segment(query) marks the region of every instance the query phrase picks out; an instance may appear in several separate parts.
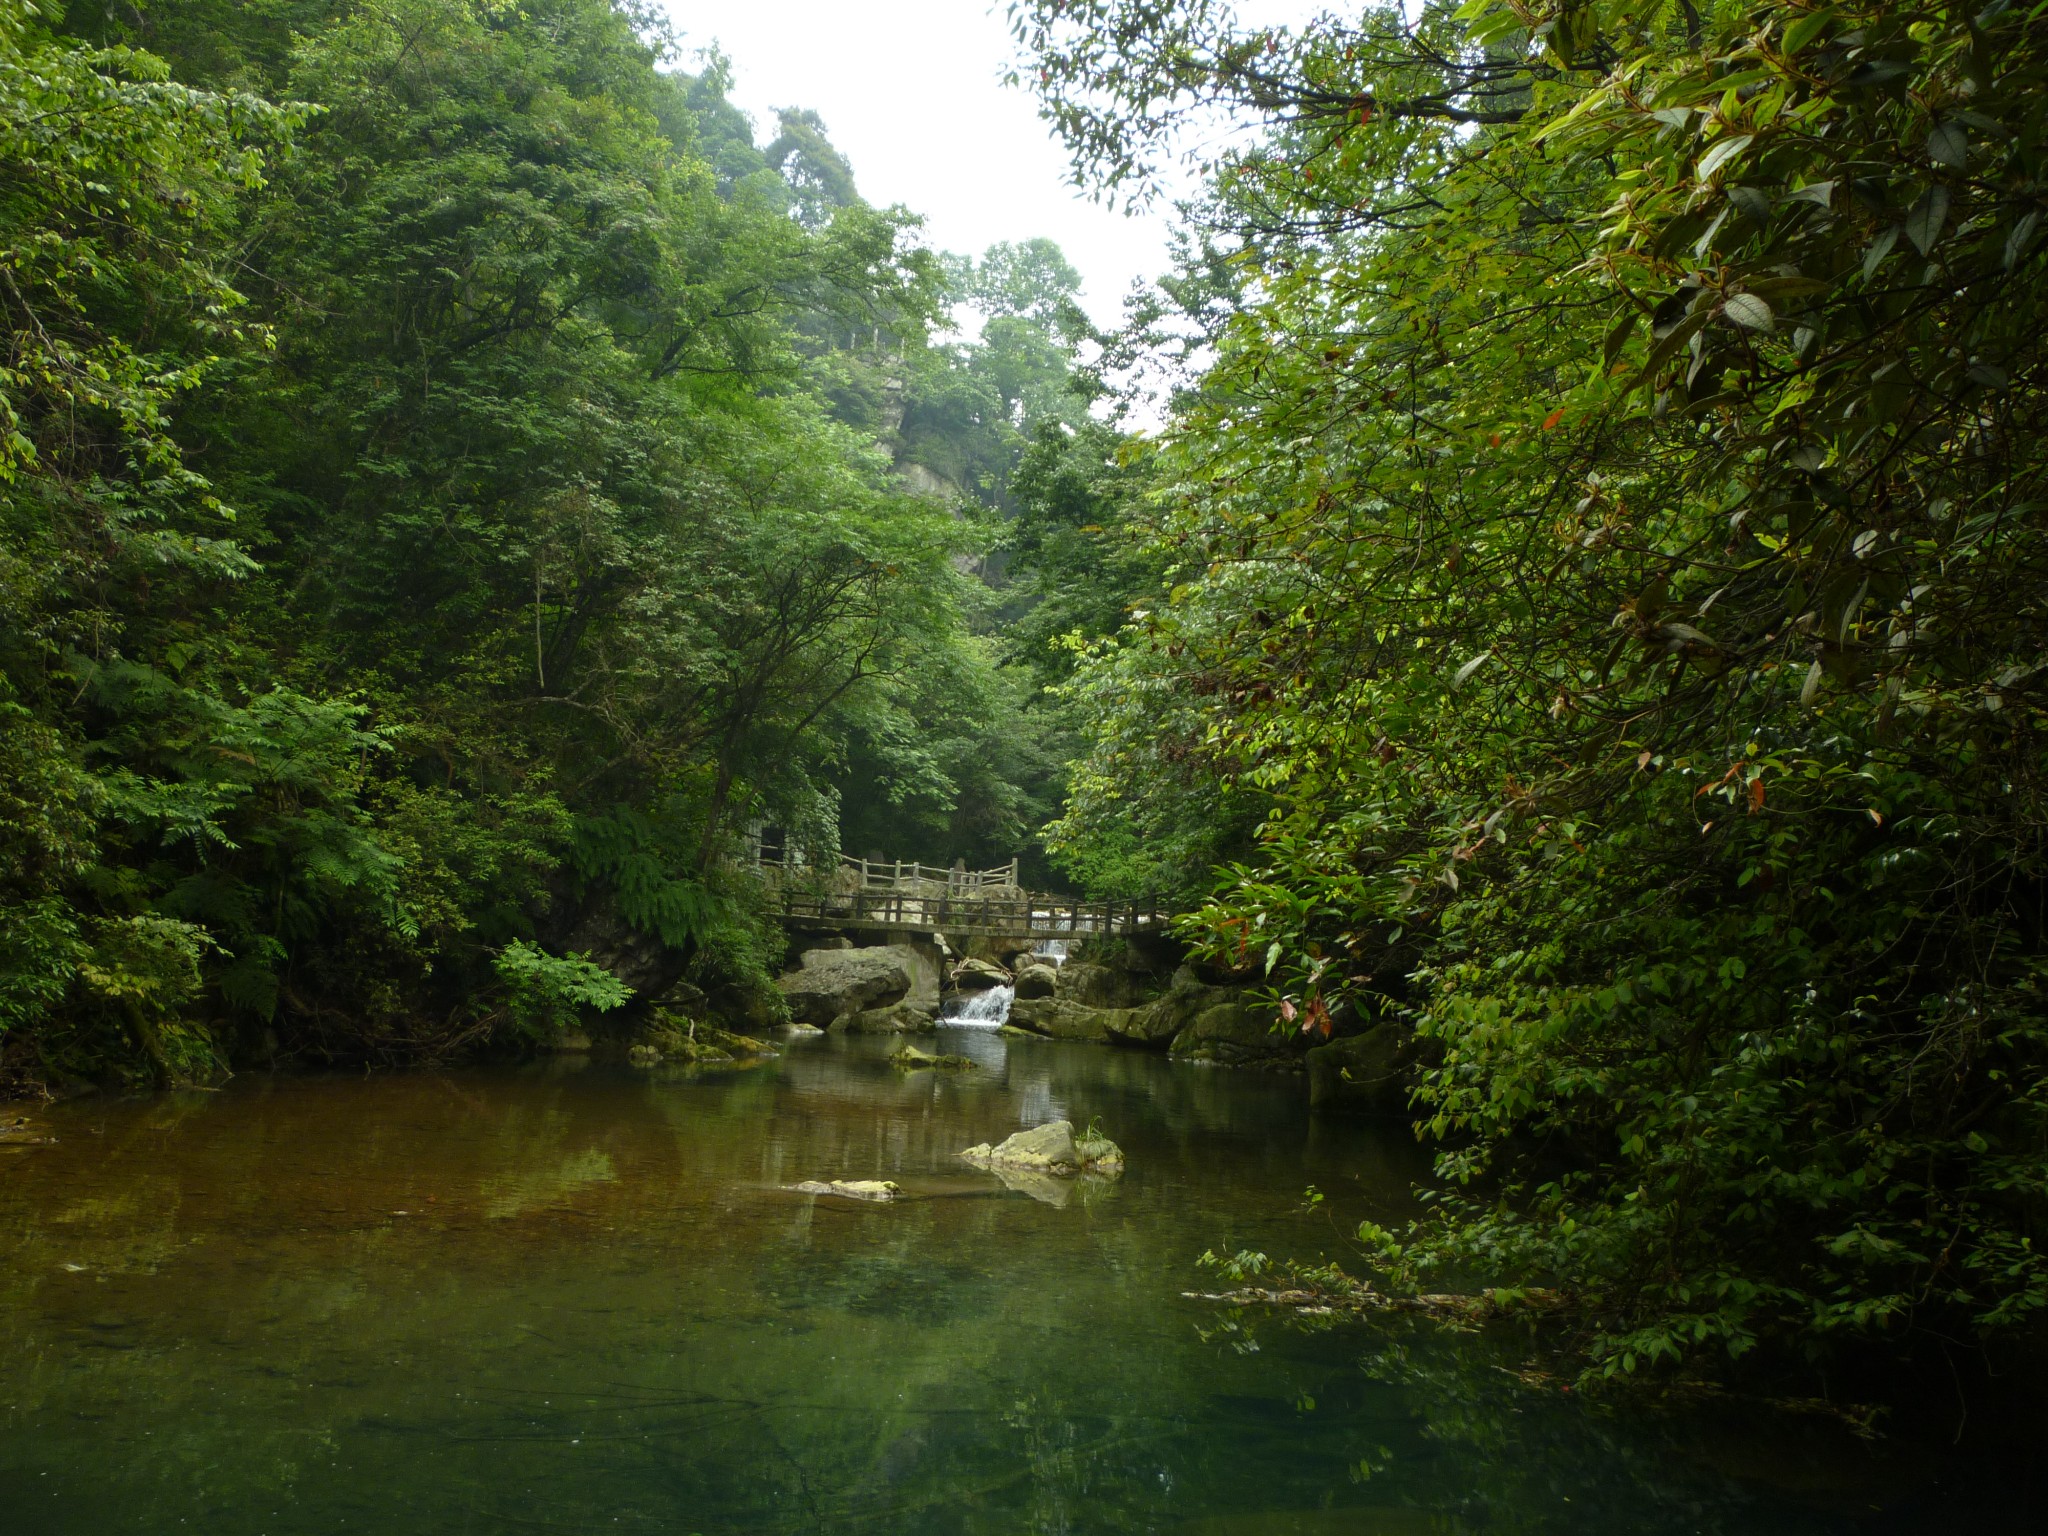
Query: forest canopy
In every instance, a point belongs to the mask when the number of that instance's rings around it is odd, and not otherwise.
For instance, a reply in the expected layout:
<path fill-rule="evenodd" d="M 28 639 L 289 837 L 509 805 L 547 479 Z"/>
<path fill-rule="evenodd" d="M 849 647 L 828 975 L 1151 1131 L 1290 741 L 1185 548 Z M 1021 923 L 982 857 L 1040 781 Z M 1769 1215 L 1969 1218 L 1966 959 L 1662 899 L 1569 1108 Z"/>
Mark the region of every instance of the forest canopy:
<path fill-rule="evenodd" d="M 1008 859 L 1057 798 L 1057 765 L 1007 726 L 1031 692 L 987 628 L 988 591 L 973 573 L 1027 434 L 1073 416 L 1072 268 L 1045 241 L 958 260 L 928 248 L 910 211 L 870 207 L 817 114 L 792 108 L 763 134 L 728 101 L 729 63 L 682 60 L 651 10 L 600 0 L 153 0 L 140 4 L 0 6 L 0 715 L 0 1060 L 15 1085 L 129 1072 L 170 1082 L 261 1052 L 403 1059 L 547 1033 L 568 1012 L 691 985 L 736 1017 L 773 1018 L 782 939 L 729 863 L 749 826 L 771 822 L 818 861 L 836 859 L 842 828 L 901 857 Z M 983 338 L 956 336 L 951 308 L 971 301 L 989 318 Z"/>

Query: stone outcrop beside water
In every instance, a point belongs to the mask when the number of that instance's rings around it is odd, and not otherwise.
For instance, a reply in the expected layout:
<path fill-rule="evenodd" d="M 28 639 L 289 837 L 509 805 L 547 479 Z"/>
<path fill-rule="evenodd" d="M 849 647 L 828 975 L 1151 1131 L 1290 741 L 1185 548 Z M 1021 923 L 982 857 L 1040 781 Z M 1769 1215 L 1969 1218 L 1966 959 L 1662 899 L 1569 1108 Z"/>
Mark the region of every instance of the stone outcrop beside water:
<path fill-rule="evenodd" d="M 829 1025 L 831 1032 L 849 1034 L 883 1034 L 928 1033 L 936 1028 L 933 1014 L 904 1000 L 885 1007 L 860 1010 L 850 1010 L 835 1017 Z"/>
<path fill-rule="evenodd" d="M 1070 1121 L 1057 1120 L 1021 1131 L 992 1146 L 984 1142 L 959 1154 L 979 1166 L 1066 1176 L 1087 1173 L 1111 1175 L 1122 1172 L 1124 1158 L 1116 1144 L 1100 1134 L 1076 1135 Z"/>
<path fill-rule="evenodd" d="M 1143 985 L 1139 977 L 1123 967 L 1073 960 L 1060 967 L 1055 995 L 1065 1001 L 1099 1009 L 1119 1009 L 1130 1008 L 1144 999 Z"/>
<path fill-rule="evenodd" d="M 1177 1059 L 1203 1061 L 1221 1065 L 1289 1070 L 1301 1069 L 1305 1043 L 1298 1036 L 1275 1032 L 1276 1012 L 1270 1005 L 1246 1000 L 1241 995 L 1233 1000 L 1214 1003 L 1194 1014 L 1174 1038 L 1169 1052 Z"/>
<path fill-rule="evenodd" d="M 1015 986 L 1015 995 L 1018 999 L 1031 1000 L 1054 997 L 1057 993 L 1061 968 L 1042 962 L 1025 965 L 1019 972 Z"/>
<path fill-rule="evenodd" d="M 915 972 L 914 958 L 891 945 L 865 948 L 809 950 L 803 953 L 799 968 L 780 977 L 777 984 L 795 1021 L 828 1028 L 841 1016 L 890 1007 L 906 998 L 911 991 Z"/>
<path fill-rule="evenodd" d="M 1415 1039 L 1394 1024 L 1380 1023 L 1359 1034 L 1342 1038 L 1308 1050 L 1305 1060 L 1309 1078 L 1311 1104 L 1317 1111 L 1405 1117 L 1421 1054 Z"/>
<path fill-rule="evenodd" d="M 1007 1021 L 1011 1027 L 1053 1039 L 1087 1041 L 1106 1043 L 1113 1038 L 1113 1026 L 1122 1022 L 1119 1011 L 1090 1007 L 1058 998 L 1019 998 L 1012 1002 Z"/>
<path fill-rule="evenodd" d="M 1308 1042 L 1291 1032 L 1276 1030 L 1277 1010 L 1253 998 L 1248 987 L 1213 984 L 1185 965 L 1174 972 L 1163 995 L 1144 1000 L 1142 979 L 1125 968 L 1072 960 L 1060 969 L 1052 996 L 1030 995 L 1021 986 L 1007 1016 L 1010 1027 L 1059 1040 L 1103 1042 L 1171 1052 L 1177 1058 L 1232 1066 L 1299 1070 Z"/>
<path fill-rule="evenodd" d="M 950 974 L 954 989 L 961 991 L 980 991 L 1010 985 L 1012 978 L 1010 972 L 1001 965 L 989 960 L 971 957 L 959 961 Z"/>

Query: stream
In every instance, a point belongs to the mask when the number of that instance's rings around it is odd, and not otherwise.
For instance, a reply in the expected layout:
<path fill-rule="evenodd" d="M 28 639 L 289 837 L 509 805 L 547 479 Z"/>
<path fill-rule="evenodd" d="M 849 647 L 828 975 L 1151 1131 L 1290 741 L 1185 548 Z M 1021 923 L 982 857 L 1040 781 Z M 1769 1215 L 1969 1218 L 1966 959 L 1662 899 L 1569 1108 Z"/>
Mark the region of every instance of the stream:
<path fill-rule="evenodd" d="M 74 1101 L 37 1112 L 53 1144 L 0 1147 L 0 1529 L 9 1535 L 205 1531 L 212 1536 L 549 1532 L 1182 1533 L 1205 1536 L 1452 1536 L 1456 1533 L 1811 1533 L 1948 1529 L 1942 1468 L 1810 1417 L 1589 1405 L 1516 1379 L 1527 1345 L 1394 1321 L 1309 1328 L 1183 1296 L 1222 1283 L 1195 1266 L 1204 1249 L 1337 1257 L 1360 1218 L 1399 1219 L 1427 1162 L 1404 1128 L 1312 1121 L 1300 1079 L 1200 1068 L 1146 1055 L 956 1027 L 920 1044 L 978 1060 L 977 1072 L 899 1074 L 887 1040 L 806 1036 L 767 1066 L 732 1072 L 637 1071 L 566 1057 L 534 1068 L 238 1079 L 221 1092 Z M 1017 1191 L 957 1160 L 958 1149 L 1057 1117 L 1102 1124 L 1130 1159 L 1123 1178 Z M 832 1178 L 897 1180 L 906 1198 L 887 1206 L 792 1194 L 781 1185 Z"/>

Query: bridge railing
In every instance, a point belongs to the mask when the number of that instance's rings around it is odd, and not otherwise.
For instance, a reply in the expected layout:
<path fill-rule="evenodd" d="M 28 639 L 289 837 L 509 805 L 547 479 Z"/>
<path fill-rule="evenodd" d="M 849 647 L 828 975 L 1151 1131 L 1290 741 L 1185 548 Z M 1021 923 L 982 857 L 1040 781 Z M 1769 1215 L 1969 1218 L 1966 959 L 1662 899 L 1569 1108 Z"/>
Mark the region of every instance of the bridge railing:
<path fill-rule="evenodd" d="M 968 893 L 1017 889 L 1019 862 L 1016 858 L 1004 865 L 984 870 L 927 866 L 914 861 L 878 860 L 841 856 L 838 866 L 843 881 L 861 890 L 893 891 L 933 884 L 944 885 L 951 892 Z M 786 861 L 777 850 L 760 850 L 753 861 L 756 869 L 765 875 L 776 874 L 815 876 L 819 871 L 813 866 Z"/>

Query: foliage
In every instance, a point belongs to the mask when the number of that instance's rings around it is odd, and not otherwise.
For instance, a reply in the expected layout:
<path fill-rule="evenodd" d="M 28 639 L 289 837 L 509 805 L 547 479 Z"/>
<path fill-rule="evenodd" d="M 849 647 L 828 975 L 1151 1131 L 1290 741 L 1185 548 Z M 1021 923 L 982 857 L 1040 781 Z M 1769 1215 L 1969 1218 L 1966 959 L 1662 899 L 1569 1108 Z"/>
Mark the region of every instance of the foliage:
<path fill-rule="evenodd" d="M 493 966 L 507 989 L 509 1010 L 518 1029 L 537 1037 L 548 1038 L 574 1027 L 583 1008 L 605 1013 L 625 1005 L 633 993 L 610 972 L 575 953 L 557 957 L 527 942 L 515 940 L 501 950 Z"/>
<path fill-rule="evenodd" d="M 948 708 L 965 719 L 999 691 L 957 555 L 978 534 L 899 481 L 888 424 L 840 408 L 881 388 L 879 337 L 933 359 L 944 281 L 907 212 L 868 207 L 814 115 L 792 111 L 765 149 L 727 98 L 730 68 L 713 54 L 692 74 L 664 72 L 669 42 L 645 7 L 602 0 L 396 0 L 370 7 L 311 0 L 148 0 L 145 4 L 0 11 L 0 599 L 0 1014 L 12 1080 L 134 1070 L 177 1077 L 206 1052 L 404 1058 L 488 1041 L 497 1021 L 599 1000 L 549 955 L 598 952 L 577 934 L 622 923 L 661 963 L 752 996 L 777 958 L 754 898 L 723 866 L 755 819 L 833 833 L 840 794 L 871 795 L 858 747 L 898 729 L 936 667 L 965 690 Z M 959 749 L 939 773 L 1003 828 L 1019 820 L 1009 780 L 971 775 Z"/>
<path fill-rule="evenodd" d="M 1242 299 L 1216 318 L 1216 363 L 1184 403 L 1159 457 L 1174 591 L 1080 675 L 1093 738 L 1064 834 L 1079 849 L 1118 849 L 1130 823 L 1172 820 L 1184 793 L 1143 768 L 1157 722 L 1220 794 L 1267 805 L 1257 853 L 1228 869 L 1190 931 L 1232 956 L 1256 942 L 1297 1007 L 1396 1013 L 1443 1051 L 1416 1098 L 1448 1189 L 1431 1219 L 1378 1245 L 1383 1264 L 1414 1281 L 1447 1268 L 1565 1284 L 1578 1299 L 1595 1372 L 1945 1330 L 1993 1336 L 2037 1321 L 2048 1298 L 2037 1224 L 2047 1190 L 2039 665 L 2043 545 L 2040 198 L 2044 34 L 2022 7 L 1473 3 L 1318 22 L 1298 35 L 1236 32 L 1215 7 L 1095 0 L 1017 9 L 1083 170 L 1135 192 L 1162 162 L 1172 121 L 1228 105 L 1264 115 L 1266 132 L 1214 163 L 1204 217 L 1240 277 Z"/>

